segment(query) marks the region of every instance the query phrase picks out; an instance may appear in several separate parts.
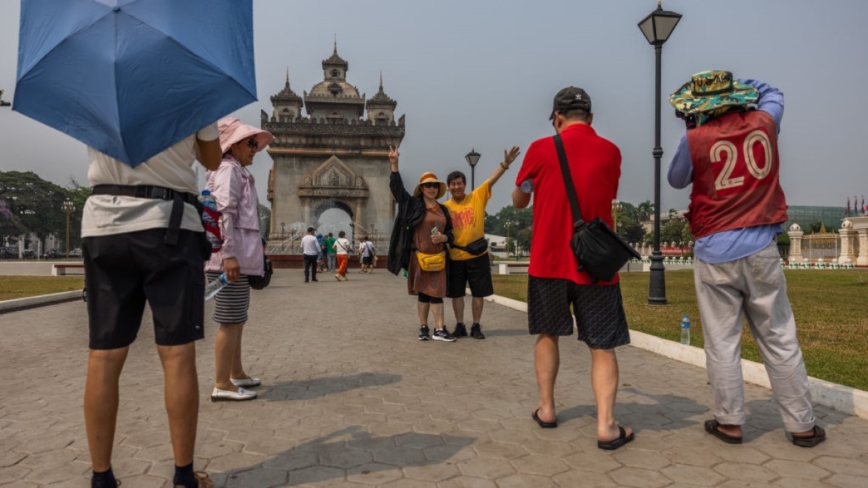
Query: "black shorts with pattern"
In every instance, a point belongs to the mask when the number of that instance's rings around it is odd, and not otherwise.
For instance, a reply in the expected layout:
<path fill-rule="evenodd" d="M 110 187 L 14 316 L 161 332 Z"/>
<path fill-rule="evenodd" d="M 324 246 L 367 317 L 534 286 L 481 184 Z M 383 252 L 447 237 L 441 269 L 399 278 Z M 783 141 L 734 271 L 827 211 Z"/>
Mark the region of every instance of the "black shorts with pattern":
<path fill-rule="evenodd" d="M 575 320 L 579 340 L 584 341 L 591 349 L 610 349 L 631 343 L 619 285 L 579 285 L 571 281 L 562 279 L 537 278 L 529 275 L 528 282 L 528 322 L 530 334 L 544 334 L 558 336 L 567 336 L 573 334 L 573 317 L 570 310 L 571 305 L 575 314 Z"/>

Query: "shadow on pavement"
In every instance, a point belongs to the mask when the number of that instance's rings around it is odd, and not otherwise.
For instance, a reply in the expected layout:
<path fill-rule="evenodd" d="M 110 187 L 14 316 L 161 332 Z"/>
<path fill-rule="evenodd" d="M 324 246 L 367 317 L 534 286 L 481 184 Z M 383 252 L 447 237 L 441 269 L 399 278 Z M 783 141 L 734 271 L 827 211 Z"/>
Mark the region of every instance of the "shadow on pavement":
<path fill-rule="evenodd" d="M 493 330 L 484 328 L 483 331 L 486 337 L 492 337 L 515 336 L 530 336 L 527 330 L 505 329 L 499 329 Z"/>
<path fill-rule="evenodd" d="M 668 394 L 652 394 L 644 392 L 635 388 L 629 387 L 621 390 L 653 401 L 648 403 L 632 402 L 619 402 L 616 406 L 616 417 L 619 422 L 632 427 L 637 433 L 643 430 L 656 431 L 674 431 L 703 424 L 693 417 L 709 412 L 708 406 L 699 403 L 691 398 Z"/>
<path fill-rule="evenodd" d="M 216 485 L 228 487 L 295 486 L 334 480 L 347 480 L 376 485 L 402 478 L 401 468 L 414 468 L 444 464 L 455 464 L 449 459 L 478 439 L 471 437 L 415 433 L 406 433 L 388 436 L 373 436 L 359 426 L 352 426 L 331 433 L 317 439 L 300 444 L 296 448 L 285 451 L 262 463 L 222 473 L 211 473 Z"/>
<path fill-rule="evenodd" d="M 394 374 L 361 373 L 347 376 L 331 376 L 312 379 L 274 383 L 268 387 L 267 391 L 260 391 L 259 398 L 271 401 L 296 400 L 307 400 L 364 387 L 381 386 L 401 382 L 402 376 Z"/>

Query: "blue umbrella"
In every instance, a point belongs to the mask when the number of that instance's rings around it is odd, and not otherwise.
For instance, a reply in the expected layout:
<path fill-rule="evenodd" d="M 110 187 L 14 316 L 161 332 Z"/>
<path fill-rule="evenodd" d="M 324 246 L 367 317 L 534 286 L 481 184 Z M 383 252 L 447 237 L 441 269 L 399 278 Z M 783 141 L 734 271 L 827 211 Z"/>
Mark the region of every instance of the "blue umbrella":
<path fill-rule="evenodd" d="M 21 0 L 21 11 L 17 82 L 13 110 L 61 131 L 88 145 L 133 167 L 231 112 L 256 100 L 252 26 L 252 0 Z"/>

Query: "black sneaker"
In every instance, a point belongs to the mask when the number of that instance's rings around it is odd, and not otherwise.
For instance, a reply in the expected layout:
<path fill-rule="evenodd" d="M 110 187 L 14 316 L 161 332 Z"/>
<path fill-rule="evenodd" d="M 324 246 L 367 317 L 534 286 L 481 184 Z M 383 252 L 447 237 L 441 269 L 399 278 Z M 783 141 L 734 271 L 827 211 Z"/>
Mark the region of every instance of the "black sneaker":
<path fill-rule="evenodd" d="M 430 336 L 429 329 L 426 325 L 422 325 L 424 326 L 421 326 L 420 331 L 418 338 L 419 341 L 426 341 L 430 340 Z"/>
<path fill-rule="evenodd" d="M 481 325 L 477 323 L 473 323 L 471 329 L 470 335 L 472 338 L 479 339 L 485 339 L 484 335 L 481 331 Z"/>
<path fill-rule="evenodd" d="M 453 334 L 456 338 L 463 337 L 467 337 L 467 333 L 465 324 L 461 322 L 457 323 L 454 331 Z"/>
<path fill-rule="evenodd" d="M 438 341 L 451 342 L 456 341 L 456 337 L 452 334 L 445 328 L 440 329 L 436 329 L 433 335 L 433 339 Z"/>

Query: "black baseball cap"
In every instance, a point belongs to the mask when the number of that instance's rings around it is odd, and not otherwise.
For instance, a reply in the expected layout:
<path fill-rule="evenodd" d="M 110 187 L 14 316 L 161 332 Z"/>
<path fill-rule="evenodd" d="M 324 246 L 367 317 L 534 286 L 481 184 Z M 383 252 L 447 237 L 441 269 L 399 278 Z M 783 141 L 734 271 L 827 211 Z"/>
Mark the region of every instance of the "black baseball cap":
<path fill-rule="evenodd" d="M 572 110 L 583 110 L 591 114 L 591 98 L 584 89 L 571 86 L 559 91 L 554 98 L 552 111 L 549 120 L 553 120 L 555 112 L 562 113 Z"/>

